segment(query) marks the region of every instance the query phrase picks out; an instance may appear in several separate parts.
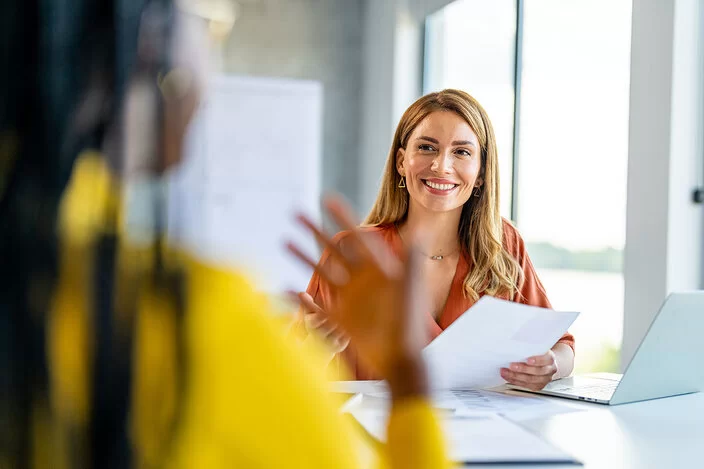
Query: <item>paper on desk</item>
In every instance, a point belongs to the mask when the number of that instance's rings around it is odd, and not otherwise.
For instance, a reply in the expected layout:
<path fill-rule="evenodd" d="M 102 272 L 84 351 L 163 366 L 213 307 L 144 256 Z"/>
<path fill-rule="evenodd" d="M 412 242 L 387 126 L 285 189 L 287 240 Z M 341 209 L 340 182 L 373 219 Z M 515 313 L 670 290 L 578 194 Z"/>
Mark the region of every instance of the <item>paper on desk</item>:
<path fill-rule="evenodd" d="M 444 417 L 441 421 L 447 441 L 451 460 L 460 463 L 522 463 L 527 462 L 576 463 L 575 459 L 544 441 L 513 422 L 491 414 Z M 378 410 L 358 409 L 351 413 L 369 434 L 381 441 L 385 441 L 388 412 Z"/>
<path fill-rule="evenodd" d="M 553 400 L 535 396 L 521 396 L 486 390 L 435 390 L 431 397 L 433 408 L 452 411 L 458 415 L 497 414 L 516 421 L 582 410 L 582 408 Z M 367 408 L 389 409 L 391 404 L 391 394 L 387 392 L 376 392 L 363 394 L 360 404 Z"/>
<path fill-rule="evenodd" d="M 358 380 L 356 381 L 330 381 L 330 389 L 332 392 L 353 394 L 358 393 L 370 394 L 389 391 L 385 381 L 381 380 Z"/>
<path fill-rule="evenodd" d="M 567 403 L 535 396 L 521 396 L 486 390 L 453 390 L 436 393 L 446 399 L 446 405 L 455 402 L 455 412 L 459 415 L 470 415 L 478 413 L 493 412 L 515 421 L 537 418 L 544 416 L 579 411 L 583 410 L 583 407 L 578 407 Z"/>
<path fill-rule="evenodd" d="M 435 389 L 461 389 L 494 387 L 504 383 L 499 370 L 511 363 L 524 361 L 531 356 L 543 354 L 548 351 L 567 330 L 580 313 L 574 312 L 561 312 L 498 299 L 488 296 L 484 296 L 425 348 L 424 355 L 429 368 L 431 386 Z"/>

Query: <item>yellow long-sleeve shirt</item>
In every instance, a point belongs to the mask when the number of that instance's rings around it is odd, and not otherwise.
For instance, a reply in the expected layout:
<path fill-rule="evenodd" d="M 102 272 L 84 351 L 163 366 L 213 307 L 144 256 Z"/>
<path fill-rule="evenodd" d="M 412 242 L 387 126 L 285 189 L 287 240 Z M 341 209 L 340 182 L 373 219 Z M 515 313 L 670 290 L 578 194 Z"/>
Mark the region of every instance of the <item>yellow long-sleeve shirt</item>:
<path fill-rule="evenodd" d="M 190 263 L 186 321 L 188 368 L 185 403 L 171 461 L 174 468 L 193 468 L 244 467 L 251 468 L 339 468 L 382 467 L 412 469 L 417 468 L 444 468 L 448 466 L 443 439 L 435 416 L 426 400 L 410 399 L 395 406 L 390 417 L 387 444 L 378 451 L 365 451 L 363 445 L 370 441 L 355 433 L 357 429 L 338 411 L 338 404 L 328 390 L 323 370 L 314 357 L 285 340 L 281 328 L 267 313 L 269 308 L 265 297 L 255 293 L 242 276 L 198 263 Z M 364 454 L 373 454 L 376 461 L 365 460 Z"/>
<path fill-rule="evenodd" d="M 130 431 L 137 467 L 160 467 L 163 455 L 173 469 L 264 468 L 336 468 L 385 467 L 390 469 L 445 468 L 447 463 L 443 439 L 434 413 L 425 399 L 410 399 L 395 405 L 390 419 L 387 446 L 374 445 L 338 411 L 339 404 L 329 392 L 321 357 L 285 338 L 283 328 L 268 314 L 270 307 L 264 295 L 257 294 L 242 276 L 196 261 L 186 262 L 185 347 L 185 381 L 183 400 L 176 399 L 176 354 L 174 314 L 164 297 L 143 284 L 136 321 L 134 376 Z M 53 407 L 62 438 L 44 467 L 68 467 L 69 429 L 83 429 L 89 414 L 90 357 L 92 352 L 91 330 L 92 240 L 102 225 L 110 187 L 108 174 L 100 158 L 92 154 L 78 160 L 61 211 L 63 245 L 60 276 L 50 315 L 48 341 Z M 145 247 L 133 252 L 125 242 L 120 264 L 122 274 L 147 262 Z M 173 414 L 177 414 L 175 438 L 168 444 Z M 123 296 L 120 289 L 130 284 L 117 282 L 117 303 Z M 56 440 L 42 437 L 44 443 Z M 127 287 L 125 298 L 131 297 Z"/>

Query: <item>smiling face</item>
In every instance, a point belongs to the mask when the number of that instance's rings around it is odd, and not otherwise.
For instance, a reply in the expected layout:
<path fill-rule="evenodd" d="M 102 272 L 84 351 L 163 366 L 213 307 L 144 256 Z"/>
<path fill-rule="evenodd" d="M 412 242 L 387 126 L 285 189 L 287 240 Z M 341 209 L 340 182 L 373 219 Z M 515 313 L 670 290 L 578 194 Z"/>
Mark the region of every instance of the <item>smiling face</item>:
<path fill-rule="evenodd" d="M 467 122 L 455 112 L 447 111 L 437 111 L 430 114 L 418 124 L 409 137 L 406 147 L 398 150 L 396 157 L 396 167 L 399 174 L 405 178 L 411 206 L 416 205 L 433 212 L 446 212 L 461 209 L 472 195 L 474 188 L 482 185 L 481 170 L 481 151 L 478 139 Z"/>

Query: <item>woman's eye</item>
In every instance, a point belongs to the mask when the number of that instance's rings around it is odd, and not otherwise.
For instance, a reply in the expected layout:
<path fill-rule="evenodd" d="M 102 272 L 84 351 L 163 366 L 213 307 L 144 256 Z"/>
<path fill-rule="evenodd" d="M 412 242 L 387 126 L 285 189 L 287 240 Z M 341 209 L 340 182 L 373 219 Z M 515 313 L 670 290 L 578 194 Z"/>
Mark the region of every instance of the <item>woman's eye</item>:
<path fill-rule="evenodd" d="M 471 154 L 468 150 L 464 149 L 458 149 L 457 151 L 456 149 L 456 154 L 457 154 L 464 157 L 470 157 L 471 155 Z"/>
<path fill-rule="evenodd" d="M 422 144 L 418 146 L 418 150 L 430 152 L 435 150 L 435 149 L 432 145 L 426 144 Z"/>

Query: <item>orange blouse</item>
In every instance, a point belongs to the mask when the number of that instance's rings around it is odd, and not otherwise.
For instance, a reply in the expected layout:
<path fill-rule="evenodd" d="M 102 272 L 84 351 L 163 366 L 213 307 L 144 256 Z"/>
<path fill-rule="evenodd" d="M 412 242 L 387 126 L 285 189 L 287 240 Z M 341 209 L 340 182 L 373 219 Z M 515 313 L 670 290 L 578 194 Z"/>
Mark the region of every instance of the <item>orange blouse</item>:
<path fill-rule="evenodd" d="M 505 249 L 515 257 L 524 272 L 524 280 L 521 288 L 511 300 L 520 303 L 547 308 L 552 308 L 544 288 L 539 279 L 526 250 L 524 241 L 514 226 L 505 219 L 503 225 L 503 244 Z M 433 340 L 475 303 L 463 294 L 463 282 L 470 268 L 470 259 L 463 254 L 458 262 L 445 307 L 436 320 L 430 313 L 426 314 L 429 333 L 429 341 Z M 306 290 L 311 296 L 324 310 L 328 310 L 335 298 L 329 286 L 318 274 L 314 273 Z M 403 249 L 403 244 L 395 224 L 367 227 L 362 231 L 378 234 L 398 255 Z M 358 361 L 353 342 L 342 354 L 350 370 L 358 380 L 379 379 L 368 370 L 364 369 Z M 341 232 L 333 238 L 344 252 L 345 240 L 350 232 Z M 574 337 L 567 332 L 558 342 L 568 344 L 574 351 Z M 321 264 L 330 262 L 330 252 L 325 249 L 320 260 Z"/>

